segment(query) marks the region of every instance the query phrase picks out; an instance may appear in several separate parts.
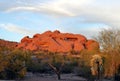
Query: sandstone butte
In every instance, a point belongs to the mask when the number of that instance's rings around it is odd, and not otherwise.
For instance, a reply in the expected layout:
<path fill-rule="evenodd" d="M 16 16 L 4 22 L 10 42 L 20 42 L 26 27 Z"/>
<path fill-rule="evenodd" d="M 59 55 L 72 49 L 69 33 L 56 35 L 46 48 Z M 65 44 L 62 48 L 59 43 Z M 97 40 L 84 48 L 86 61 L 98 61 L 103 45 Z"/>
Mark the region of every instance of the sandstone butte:
<path fill-rule="evenodd" d="M 29 36 L 24 37 L 21 41 L 17 46 L 17 48 L 23 49 L 26 50 L 37 51 L 41 50 L 53 52 L 68 52 L 72 50 L 79 51 L 84 50 L 82 49 L 91 50 L 99 49 L 99 45 L 98 42 L 97 42 L 93 40 L 89 40 L 84 36 L 79 34 L 65 33 L 59 33 L 61 32 L 57 30 L 53 31 L 55 32 L 47 31 L 41 34 L 36 34 L 31 38 L 29 38 Z"/>

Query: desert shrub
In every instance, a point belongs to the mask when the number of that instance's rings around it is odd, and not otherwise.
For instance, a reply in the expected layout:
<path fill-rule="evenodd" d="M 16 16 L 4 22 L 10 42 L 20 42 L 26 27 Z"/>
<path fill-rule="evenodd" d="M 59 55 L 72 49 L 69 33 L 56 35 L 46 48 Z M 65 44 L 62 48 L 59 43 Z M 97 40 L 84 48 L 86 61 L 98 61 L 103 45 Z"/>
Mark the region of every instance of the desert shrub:
<path fill-rule="evenodd" d="M 75 67 L 71 64 L 65 64 L 63 67 L 61 72 L 64 73 L 72 73 L 74 68 Z"/>
<path fill-rule="evenodd" d="M 100 54 L 100 52 L 98 51 L 93 50 L 93 51 L 86 50 L 82 50 L 79 55 L 80 55 L 80 57 L 78 61 L 78 65 L 76 68 L 75 66 L 74 73 L 78 75 L 86 78 L 87 79 L 89 80 L 87 81 L 94 81 L 96 77 L 97 76 L 92 75 L 91 70 L 90 61 L 95 54 Z"/>
<path fill-rule="evenodd" d="M 43 63 L 41 63 L 33 62 L 33 64 L 32 62 L 30 66 L 29 64 L 29 67 L 27 69 L 28 72 L 39 73 L 49 73 L 50 71 L 50 69 L 47 64 Z"/>
<path fill-rule="evenodd" d="M 78 67 L 75 69 L 77 73 L 75 73 L 79 76 L 83 77 L 87 79 L 87 81 L 94 81 L 95 78 L 96 77 L 91 74 L 91 70 L 89 66 L 84 66 L 82 67 Z"/>
<path fill-rule="evenodd" d="M 6 52 L 2 52 L 2 54 L 0 54 L 0 59 L 1 57 L 0 62 L 1 60 L 0 65 L 1 66 L 2 66 L 0 69 L 0 79 L 17 79 L 20 78 L 18 79 L 24 78 L 24 77 L 26 73 L 26 68 L 25 64 L 27 61 L 29 55 L 26 54 L 30 54 L 24 51 L 18 50 L 11 50 L 11 52 L 7 52 L 6 54 Z"/>
<path fill-rule="evenodd" d="M 119 57 L 120 59 L 120 55 L 118 54 L 108 54 L 104 53 L 102 54 L 104 61 L 104 66 L 103 64 L 104 70 L 104 76 L 107 77 L 113 77 L 116 73 L 117 75 L 119 71 L 118 70 L 120 62 Z"/>

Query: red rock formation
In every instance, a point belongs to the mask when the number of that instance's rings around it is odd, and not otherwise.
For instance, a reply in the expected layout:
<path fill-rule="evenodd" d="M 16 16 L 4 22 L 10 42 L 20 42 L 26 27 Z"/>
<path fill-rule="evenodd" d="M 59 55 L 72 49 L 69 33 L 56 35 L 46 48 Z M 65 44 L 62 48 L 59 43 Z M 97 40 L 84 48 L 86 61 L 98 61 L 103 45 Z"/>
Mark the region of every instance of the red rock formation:
<path fill-rule="evenodd" d="M 16 42 L 9 41 L 0 39 L 0 48 L 6 47 L 9 48 L 13 49 L 16 48 L 16 47 L 18 43 Z"/>
<path fill-rule="evenodd" d="M 89 40 L 85 43 L 86 49 L 91 50 L 95 50 L 99 49 L 99 43 L 95 42 L 97 41 L 91 40 Z"/>
<path fill-rule="evenodd" d="M 78 34 L 62 33 L 59 33 L 61 32 L 57 30 L 53 32 L 49 31 L 45 32 L 41 34 L 36 34 L 32 37 L 34 38 L 29 38 L 28 36 L 24 37 L 18 45 L 17 48 L 21 48 L 33 51 L 44 50 L 50 51 L 53 52 L 68 52 L 72 50 L 79 51 L 83 50 L 84 49 L 93 50 L 97 48 L 99 49 L 99 45 L 96 41 L 92 40 L 87 40 L 87 38 L 85 36 Z"/>

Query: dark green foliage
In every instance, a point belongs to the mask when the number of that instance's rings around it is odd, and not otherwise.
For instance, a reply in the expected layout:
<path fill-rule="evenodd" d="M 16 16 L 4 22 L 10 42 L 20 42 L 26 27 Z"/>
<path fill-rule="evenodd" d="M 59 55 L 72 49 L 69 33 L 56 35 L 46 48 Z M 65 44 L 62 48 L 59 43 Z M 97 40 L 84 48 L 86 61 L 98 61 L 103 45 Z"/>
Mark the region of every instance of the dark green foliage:
<path fill-rule="evenodd" d="M 90 67 L 88 66 L 82 66 L 84 67 L 80 67 L 76 69 L 77 71 L 77 75 L 85 78 L 89 80 L 87 81 L 94 81 L 95 77 L 95 75 L 94 77 L 91 73 Z"/>
<path fill-rule="evenodd" d="M 33 62 L 27 66 L 27 70 L 28 72 L 39 73 L 46 73 L 50 72 L 50 69 L 46 63 L 43 63 Z"/>
<path fill-rule="evenodd" d="M 30 56 L 27 54 L 30 54 L 26 51 L 16 50 L 12 50 L 8 52 L 5 52 L 5 50 L 1 50 L 0 57 L 0 67 L 1 65 L 0 72 L 0 79 L 19 79 L 24 78 L 24 77 L 26 73 L 26 64 L 28 60 L 29 58 L 30 60 Z"/>
<path fill-rule="evenodd" d="M 75 67 L 71 64 L 65 64 L 63 67 L 61 72 L 64 73 L 72 73 L 74 68 Z"/>

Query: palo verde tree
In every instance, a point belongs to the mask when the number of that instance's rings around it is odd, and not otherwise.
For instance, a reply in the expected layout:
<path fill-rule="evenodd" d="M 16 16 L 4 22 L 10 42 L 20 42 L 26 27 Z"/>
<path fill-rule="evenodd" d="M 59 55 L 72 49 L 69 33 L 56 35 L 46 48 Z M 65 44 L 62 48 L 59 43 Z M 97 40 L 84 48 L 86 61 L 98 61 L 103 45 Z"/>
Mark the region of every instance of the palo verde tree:
<path fill-rule="evenodd" d="M 55 53 L 50 53 L 48 54 L 48 58 L 47 62 L 49 66 L 50 68 L 51 66 L 51 68 L 56 74 L 58 78 L 59 81 L 61 78 L 61 72 L 63 67 L 65 63 L 65 61 L 63 57 L 62 56 Z"/>
<path fill-rule="evenodd" d="M 27 52 L 19 50 L 13 50 L 7 57 L 9 62 L 6 68 L 6 71 L 8 75 L 6 76 L 11 79 L 18 78 L 23 78 L 25 76 L 26 72 L 26 63 L 28 59 L 28 55 L 29 56 Z"/>
<path fill-rule="evenodd" d="M 7 52 L 7 54 L 5 51 L 0 54 L 0 59 L 1 57 L 0 62 L 0 67 L 1 65 L 0 72 L 0 78 L 3 79 L 18 79 L 19 77 L 19 79 L 24 77 L 26 73 L 26 69 L 25 64 L 27 62 L 29 55 L 28 56 L 29 53 L 19 50 L 11 50 L 11 52 Z"/>
<path fill-rule="evenodd" d="M 47 64 L 50 69 L 54 71 L 54 72 L 57 76 L 60 81 L 61 77 L 61 73 L 62 69 L 65 64 L 65 60 L 63 56 L 58 53 L 47 52 L 47 53 L 42 54 L 42 56 L 38 55 L 40 56 L 37 56 L 39 60 L 43 63 Z"/>

